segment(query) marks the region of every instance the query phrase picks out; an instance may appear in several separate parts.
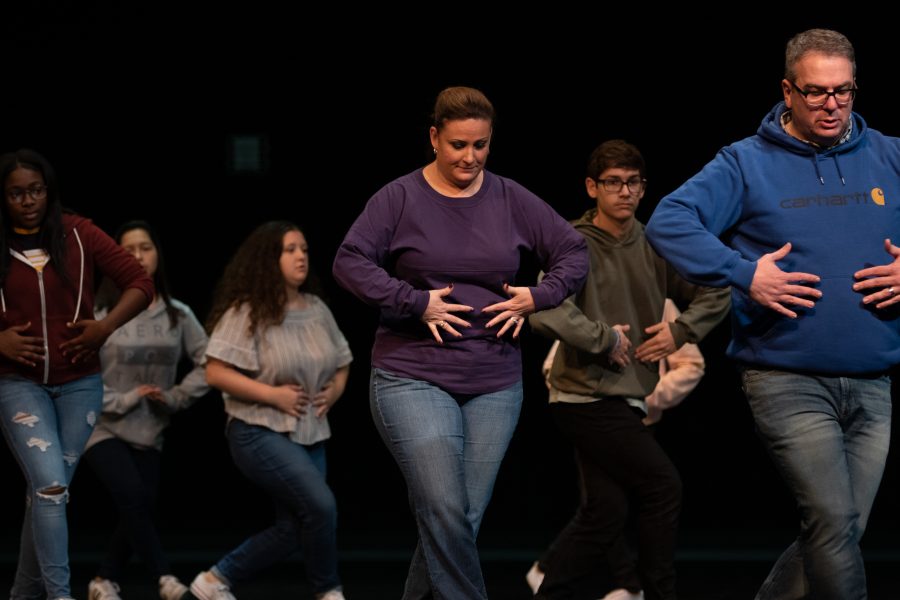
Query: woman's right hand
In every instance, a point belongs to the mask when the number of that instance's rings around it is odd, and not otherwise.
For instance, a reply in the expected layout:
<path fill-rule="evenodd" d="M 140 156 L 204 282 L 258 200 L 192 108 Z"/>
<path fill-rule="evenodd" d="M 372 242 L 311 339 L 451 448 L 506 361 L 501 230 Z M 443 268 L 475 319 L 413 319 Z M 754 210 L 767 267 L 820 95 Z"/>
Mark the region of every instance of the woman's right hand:
<path fill-rule="evenodd" d="M 147 384 L 143 384 L 137 387 L 136 389 L 138 396 L 147 398 L 156 402 L 165 403 L 165 398 L 162 389 L 158 386 Z"/>
<path fill-rule="evenodd" d="M 426 309 L 420 319 L 427 325 L 438 344 L 443 342 L 439 329 L 455 337 L 463 336 L 452 325 L 457 325 L 463 327 L 471 327 L 470 323 L 451 313 L 456 312 L 471 312 L 473 307 L 460 304 L 451 304 L 444 302 L 443 298 L 451 293 L 454 286 L 451 284 L 441 289 L 429 290 L 429 301 Z"/>
<path fill-rule="evenodd" d="M 308 394 L 301 386 L 294 384 L 284 384 L 279 386 L 273 386 L 272 404 L 281 411 L 292 416 L 299 418 L 306 414 L 307 410 L 306 408 L 310 401 Z"/>
<path fill-rule="evenodd" d="M 31 323 L 29 322 L 22 325 L 12 326 L 0 332 L 0 354 L 11 361 L 35 367 L 37 362 L 44 359 L 43 339 L 24 335 L 21 333 L 30 327 Z"/>

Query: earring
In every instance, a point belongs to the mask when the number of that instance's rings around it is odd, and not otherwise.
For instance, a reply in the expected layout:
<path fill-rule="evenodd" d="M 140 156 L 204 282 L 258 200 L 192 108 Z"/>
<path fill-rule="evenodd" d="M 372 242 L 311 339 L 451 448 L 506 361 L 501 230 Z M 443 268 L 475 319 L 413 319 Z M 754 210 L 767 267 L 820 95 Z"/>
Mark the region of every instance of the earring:
<path fill-rule="evenodd" d="M 433 149 L 433 151 L 435 155 L 437 154 L 437 150 L 435 146 Z"/>

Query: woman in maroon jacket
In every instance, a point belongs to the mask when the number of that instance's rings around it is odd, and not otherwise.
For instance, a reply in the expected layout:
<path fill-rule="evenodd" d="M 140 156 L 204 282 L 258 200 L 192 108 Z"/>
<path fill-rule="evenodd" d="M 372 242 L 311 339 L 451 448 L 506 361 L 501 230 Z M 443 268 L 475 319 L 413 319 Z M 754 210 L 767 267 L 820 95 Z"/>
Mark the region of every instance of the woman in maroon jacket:
<path fill-rule="evenodd" d="M 48 161 L 33 151 L 21 150 L 0 156 L 0 331 L 0 428 L 27 481 L 27 494 L 17 573 L 10 596 L 11 600 L 41 597 L 57 600 L 70 598 L 66 512 L 68 489 L 77 462 L 101 409 L 103 392 L 97 351 L 113 331 L 145 308 L 154 295 L 152 281 L 136 260 L 87 219 L 63 213 L 55 174 Z M 124 291 L 118 304 L 100 322 L 93 318 L 95 269 L 108 276 Z"/>

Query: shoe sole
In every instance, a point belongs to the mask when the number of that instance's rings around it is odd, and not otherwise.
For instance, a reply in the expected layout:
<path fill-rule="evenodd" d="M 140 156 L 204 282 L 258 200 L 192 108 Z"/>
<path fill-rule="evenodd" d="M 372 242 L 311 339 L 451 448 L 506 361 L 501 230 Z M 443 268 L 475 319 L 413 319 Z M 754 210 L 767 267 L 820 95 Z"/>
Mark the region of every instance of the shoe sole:
<path fill-rule="evenodd" d="M 198 600 L 213 600 L 206 593 L 202 591 L 192 583 L 189 590 Z"/>

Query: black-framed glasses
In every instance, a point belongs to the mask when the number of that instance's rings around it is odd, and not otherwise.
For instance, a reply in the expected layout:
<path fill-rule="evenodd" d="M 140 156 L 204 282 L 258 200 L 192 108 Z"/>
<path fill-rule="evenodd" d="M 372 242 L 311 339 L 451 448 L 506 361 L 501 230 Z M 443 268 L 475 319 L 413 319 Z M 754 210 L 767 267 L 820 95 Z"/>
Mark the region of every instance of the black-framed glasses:
<path fill-rule="evenodd" d="M 625 181 L 617 177 L 611 177 L 604 179 L 594 179 L 598 184 L 602 184 L 604 191 L 612 193 L 616 193 L 620 192 L 623 186 L 627 186 L 631 193 L 637 194 L 642 192 L 648 180 L 638 177 L 633 177 Z"/>
<path fill-rule="evenodd" d="M 802 96 L 807 105 L 811 109 L 821 109 L 828 101 L 829 97 L 833 97 L 839 107 L 845 107 L 851 103 L 855 97 L 858 88 L 854 87 L 850 88 L 842 88 L 828 92 L 820 89 L 806 90 L 801 89 L 795 82 L 791 81 L 793 88 Z"/>
<path fill-rule="evenodd" d="M 6 196 L 9 202 L 16 204 L 21 203 L 24 199 L 26 194 L 34 200 L 40 200 L 45 198 L 47 194 L 47 186 L 43 184 L 36 184 L 26 188 L 21 188 L 17 187 L 11 188 L 6 191 Z"/>

